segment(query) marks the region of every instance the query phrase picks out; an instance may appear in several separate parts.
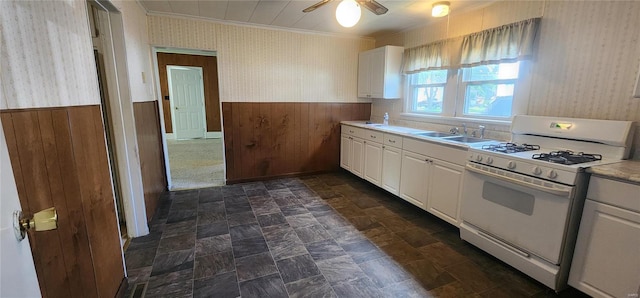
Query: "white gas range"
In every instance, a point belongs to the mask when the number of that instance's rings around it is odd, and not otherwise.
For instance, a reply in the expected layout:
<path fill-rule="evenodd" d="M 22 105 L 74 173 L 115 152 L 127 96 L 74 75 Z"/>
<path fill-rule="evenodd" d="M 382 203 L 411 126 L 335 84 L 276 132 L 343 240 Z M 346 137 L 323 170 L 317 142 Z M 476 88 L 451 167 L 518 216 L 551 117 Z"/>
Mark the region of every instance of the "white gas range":
<path fill-rule="evenodd" d="M 461 237 L 557 291 L 565 288 L 589 177 L 585 169 L 592 166 L 620 161 L 629 156 L 633 122 L 530 116 L 515 116 L 512 123 L 512 143 L 495 144 L 469 149 L 463 191 Z"/>

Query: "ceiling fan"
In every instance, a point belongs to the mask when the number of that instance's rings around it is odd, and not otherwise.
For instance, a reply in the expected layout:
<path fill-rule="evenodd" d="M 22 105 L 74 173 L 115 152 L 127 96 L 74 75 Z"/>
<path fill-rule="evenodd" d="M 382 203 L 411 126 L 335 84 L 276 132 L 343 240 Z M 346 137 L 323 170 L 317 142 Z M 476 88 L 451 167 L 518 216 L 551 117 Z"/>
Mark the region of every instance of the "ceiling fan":
<path fill-rule="evenodd" d="M 379 15 L 385 14 L 388 10 L 386 7 L 374 0 L 356 0 L 357 3 L 362 6 L 374 13 L 374 14 Z M 318 8 L 334 0 L 323 0 L 311 6 L 304 9 L 303 12 L 305 13 L 313 11 Z"/>

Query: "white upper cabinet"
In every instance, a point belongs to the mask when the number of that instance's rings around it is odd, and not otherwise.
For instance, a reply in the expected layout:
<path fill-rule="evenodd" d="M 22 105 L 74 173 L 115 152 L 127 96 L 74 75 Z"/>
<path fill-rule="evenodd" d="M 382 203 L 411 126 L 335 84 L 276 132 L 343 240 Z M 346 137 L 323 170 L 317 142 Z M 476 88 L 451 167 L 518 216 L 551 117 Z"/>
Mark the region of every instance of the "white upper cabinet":
<path fill-rule="evenodd" d="M 396 99 L 401 98 L 402 94 L 401 71 L 402 59 L 404 48 L 395 46 L 386 46 L 359 53 L 358 78 L 358 97 L 371 98 Z"/>

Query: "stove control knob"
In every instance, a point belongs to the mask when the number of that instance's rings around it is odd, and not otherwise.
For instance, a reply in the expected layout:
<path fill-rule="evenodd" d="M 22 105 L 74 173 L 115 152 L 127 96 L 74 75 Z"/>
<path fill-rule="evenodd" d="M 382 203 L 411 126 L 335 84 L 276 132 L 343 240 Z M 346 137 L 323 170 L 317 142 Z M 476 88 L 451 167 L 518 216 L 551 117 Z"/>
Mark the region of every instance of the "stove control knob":
<path fill-rule="evenodd" d="M 488 164 L 492 164 L 493 162 L 493 161 L 492 157 L 487 157 L 486 160 L 487 165 Z"/>
<path fill-rule="evenodd" d="M 516 167 L 516 163 L 513 161 L 509 161 L 507 166 L 508 166 L 509 169 L 515 169 Z"/>
<path fill-rule="evenodd" d="M 548 178 L 555 179 L 558 175 L 556 171 L 552 170 L 550 170 L 547 175 Z"/>
<path fill-rule="evenodd" d="M 481 162 L 483 159 L 484 158 L 480 155 L 477 155 L 476 157 L 476 161 Z"/>
<path fill-rule="evenodd" d="M 539 175 L 543 172 L 542 171 L 540 168 L 541 167 L 535 166 L 532 171 L 534 173 L 532 174 Z"/>

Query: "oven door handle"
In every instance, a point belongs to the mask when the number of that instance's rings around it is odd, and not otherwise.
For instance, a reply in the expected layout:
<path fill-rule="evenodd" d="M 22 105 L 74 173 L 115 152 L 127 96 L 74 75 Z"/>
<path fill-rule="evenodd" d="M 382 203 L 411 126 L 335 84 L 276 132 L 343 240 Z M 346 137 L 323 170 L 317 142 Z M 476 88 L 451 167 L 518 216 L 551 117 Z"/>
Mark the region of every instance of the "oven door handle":
<path fill-rule="evenodd" d="M 525 187 L 531 188 L 558 196 L 567 197 L 571 197 L 573 189 L 563 190 L 525 182 L 520 180 L 481 170 L 469 165 L 467 165 L 466 169 L 473 172 L 490 177 L 500 180 L 506 181 Z"/>

